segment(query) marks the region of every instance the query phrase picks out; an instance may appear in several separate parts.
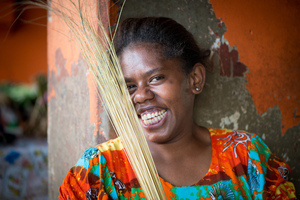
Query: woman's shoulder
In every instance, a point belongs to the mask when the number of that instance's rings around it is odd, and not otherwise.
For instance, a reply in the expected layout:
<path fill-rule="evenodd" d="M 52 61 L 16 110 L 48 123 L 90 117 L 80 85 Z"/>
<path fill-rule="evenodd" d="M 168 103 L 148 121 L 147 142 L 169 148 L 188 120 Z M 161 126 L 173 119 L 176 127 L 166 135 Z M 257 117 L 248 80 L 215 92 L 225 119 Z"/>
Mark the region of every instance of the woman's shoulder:
<path fill-rule="evenodd" d="M 223 152 L 224 152 L 230 149 L 235 152 L 234 153 L 236 157 L 238 152 L 241 152 L 241 154 L 246 154 L 242 157 L 252 157 L 258 155 L 262 158 L 264 158 L 264 161 L 267 161 L 268 159 L 272 154 L 269 148 L 266 144 L 258 135 L 254 133 L 250 133 L 246 131 L 239 130 L 221 129 L 209 129 L 211 134 L 211 138 L 216 148 L 218 148 Z"/>
<path fill-rule="evenodd" d="M 295 193 L 293 184 L 287 181 L 287 177 L 290 171 L 290 167 L 273 154 L 263 140 L 258 135 L 244 131 L 224 129 L 209 129 L 211 134 L 215 162 L 216 166 L 223 165 L 219 168 L 225 169 L 229 176 L 238 176 L 242 175 L 247 178 L 247 185 L 252 192 L 256 190 L 256 196 L 262 199 L 262 195 L 268 197 L 277 197 L 279 198 L 288 197 L 292 199 L 295 198 Z"/>
<path fill-rule="evenodd" d="M 120 157 L 120 153 L 121 155 L 125 154 L 123 150 L 123 146 L 121 141 L 120 138 L 116 138 L 107 141 L 103 143 L 97 145 L 97 146 L 86 149 L 77 162 L 74 166 L 75 167 L 79 167 L 83 168 L 88 169 L 92 166 L 107 164 L 108 161 L 112 162 L 116 159 Z"/>
<path fill-rule="evenodd" d="M 252 133 L 242 130 L 237 130 L 222 128 L 208 128 L 209 132 L 210 132 L 211 136 L 220 137 L 225 137 L 231 135 L 248 135 L 250 137 L 254 137 L 258 136 L 254 133 Z"/>
<path fill-rule="evenodd" d="M 117 138 L 109 140 L 96 146 L 95 148 L 99 150 L 100 152 L 113 151 L 119 151 L 124 149 L 121 139 L 122 138 L 117 137 Z"/>
<path fill-rule="evenodd" d="M 266 144 L 263 141 L 257 134 L 241 130 L 221 129 L 212 128 L 208 128 L 209 131 L 211 136 L 211 140 L 214 142 L 218 143 L 219 145 L 232 144 L 237 144 L 234 146 L 238 146 L 240 144 L 245 147 L 249 150 L 254 143 L 258 144 L 258 143 L 262 144 L 265 148 L 267 148 Z"/>
<path fill-rule="evenodd" d="M 263 162 L 267 162 L 269 157 L 271 153 L 268 147 L 264 142 L 258 135 L 244 131 L 240 130 L 220 129 L 214 129 L 210 128 L 209 131 L 210 131 L 213 150 L 214 154 L 218 155 L 217 159 L 222 159 L 222 158 L 226 159 L 230 158 L 236 162 L 241 162 L 245 166 L 249 165 L 249 160 L 257 155 L 264 155 L 259 157 L 265 158 Z"/>
<path fill-rule="evenodd" d="M 209 130 L 211 137 L 212 143 L 220 146 L 224 146 L 232 145 L 236 147 L 240 145 L 241 143 L 241 147 L 245 147 L 247 150 L 251 150 L 250 149 L 251 144 L 255 138 L 259 138 L 256 134 L 247 132 L 245 131 L 239 130 L 223 129 L 219 129 L 209 128 Z"/>
<path fill-rule="evenodd" d="M 78 199 L 78 196 L 84 194 L 89 200 L 100 195 L 98 199 L 108 198 L 108 194 L 113 199 L 117 199 L 117 194 L 115 189 L 124 188 L 124 184 L 135 182 L 131 180 L 136 180 L 134 173 L 128 161 L 120 138 L 116 138 L 100 144 L 95 147 L 91 147 L 86 150 L 79 159 L 77 163 L 69 170 L 60 188 L 60 199 Z"/>
<path fill-rule="evenodd" d="M 99 162 L 102 166 L 106 166 L 109 171 L 115 173 L 119 176 L 120 176 L 125 173 L 121 173 L 121 171 L 125 172 L 126 170 L 126 176 L 130 176 L 131 178 L 135 178 L 135 176 L 132 169 L 124 148 L 122 142 L 121 138 L 117 138 L 113 139 L 98 145 L 94 148 L 98 151 Z"/>

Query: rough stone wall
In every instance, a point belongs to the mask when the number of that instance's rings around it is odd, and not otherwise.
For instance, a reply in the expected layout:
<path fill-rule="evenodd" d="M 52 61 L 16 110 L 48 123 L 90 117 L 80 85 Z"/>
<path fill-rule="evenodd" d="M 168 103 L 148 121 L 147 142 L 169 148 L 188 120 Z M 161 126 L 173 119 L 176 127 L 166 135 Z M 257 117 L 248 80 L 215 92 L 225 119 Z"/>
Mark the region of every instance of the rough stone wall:
<path fill-rule="evenodd" d="M 201 47 L 211 49 L 212 54 L 211 61 L 211 66 L 207 75 L 207 80 L 204 91 L 197 98 L 194 115 L 198 124 L 208 127 L 238 129 L 258 134 L 276 155 L 287 162 L 291 166 L 292 172 L 289 177 L 294 183 L 296 188 L 300 188 L 300 155 L 299 151 L 300 131 L 299 105 L 300 105 L 299 84 L 300 70 L 299 65 L 300 61 L 299 40 L 297 36 L 299 30 L 297 14 L 300 10 L 300 4 L 295 1 L 285 1 L 275 0 L 271 5 L 266 1 L 213 0 L 209 1 L 205 0 L 161 0 L 157 1 L 149 0 L 127 0 L 122 16 L 123 19 L 128 17 L 161 16 L 171 17 L 183 25 L 192 32 Z"/>

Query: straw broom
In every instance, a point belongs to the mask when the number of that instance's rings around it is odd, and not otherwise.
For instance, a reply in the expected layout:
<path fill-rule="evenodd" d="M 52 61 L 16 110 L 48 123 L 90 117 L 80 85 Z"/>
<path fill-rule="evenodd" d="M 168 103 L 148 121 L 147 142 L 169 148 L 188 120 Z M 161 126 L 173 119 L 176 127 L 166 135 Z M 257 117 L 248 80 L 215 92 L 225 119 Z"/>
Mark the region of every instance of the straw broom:
<path fill-rule="evenodd" d="M 95 83 L 98 89 L 98 93 L 104 104 L 105 109 L 117 134 L 121 139 L 127 156 L 147 199 L 155 200 L 166 199 L 152 156 L 134 107 L 131 100 L 114 47 L 111 32 L 109 34 L 99 18 L 97 24 L 93 23 L 93 19 L 88 18 L 89 8 L 86 1 L 82 1 L 78 0 L 78 6 L 70 0 L 69 2 L 73 7 L 76 12 L 66 6 L 61 2 L 56 4 L 52 3 L 50 10 L 56 15 L 64 21 L 72 33 L 76 41 L 87 64 L 94 76 Z"/>

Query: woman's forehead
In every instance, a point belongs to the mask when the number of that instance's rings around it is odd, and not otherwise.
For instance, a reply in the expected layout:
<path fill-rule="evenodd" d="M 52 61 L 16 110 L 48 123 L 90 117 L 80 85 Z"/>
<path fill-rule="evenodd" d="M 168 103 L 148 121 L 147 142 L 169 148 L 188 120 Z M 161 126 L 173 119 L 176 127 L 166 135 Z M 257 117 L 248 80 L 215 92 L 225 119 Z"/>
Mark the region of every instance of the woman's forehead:
<path fill-rule="evenodd" d="M 145 42 L 134 42 L 132 43 L 131 43 L 125 48 L 124 53 L 126 50 L 139 49 L 147 49 L 149 51 L 153 51 L 153 50 L 158 53 L 161 54 L 162 54 L 162 45 L 158 44 L 159 43 Z"/>
<path fill-rule="evenodd" d="M 120 60 L 121 67 L 123 72 L 124 76 L 129 76 L 136 73 L 141 74 L 148 74 L 151 72 L 156 71 L 175 70 L 179 70 L 183 73 L 182 66 L 182 62 L 178 59 L 165 59 L 163 55 L 161 55 L 160 50 L 152 47 L 154 46 L 150 45 L 139 45 L 141 44 L 130 47 L 125 51 L 124 51 Z"/>
<path fill-rule="evenodd" d="M 155 48 L 152 47 L 154 46 L 142 44 L 138 44 L 138 45 L 131 46 L 130 48 L 126 48 L 122 54 L 120 60 L 121 66 L 123 67 L 127 65 L 136 65 L 150 63 L 155 63 L 161 61 L 159 60 L 163 60 L 163 57 L 160 52 L 159 49 Z"/>
<path fill-rule="evenodd" d="M 155 57 L 155 61 L 164 59 L 164 57 L 161 50 L 161 46 L 156 44 L 150 43 L 135 43 L 125 48 L 121 55 L 119 56 L 121 64 L 124 63 L 128 62 L 128 60 L 137 59 L 140 61 L 142 60 L 140 59 L 146 60 L 152 58 L 150 59 L 154 59 Z"/>

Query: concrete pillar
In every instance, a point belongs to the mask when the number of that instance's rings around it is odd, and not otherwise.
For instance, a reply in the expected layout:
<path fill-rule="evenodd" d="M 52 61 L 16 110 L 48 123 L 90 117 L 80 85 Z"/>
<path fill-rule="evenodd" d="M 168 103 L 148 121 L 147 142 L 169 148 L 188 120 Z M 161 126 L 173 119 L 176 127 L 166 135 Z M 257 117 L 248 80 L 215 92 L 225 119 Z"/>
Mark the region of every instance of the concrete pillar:
<path fill-rule="evenodd" d="M 49 155 L 49 199 L 57 199 L 58 195 L 58 189 L 62 182 L 67 172 L 77 161 L 86 149 L 100 143 L 104 142 L 109 136 L 110 128 L 106 114 L 104 112 L 94 86 L 92 75 L 88 68 L 85 64 L 82 56 L 67 26 L 56 16 L 52 13 L 49 13 L 48 20 L 48 74 L 49 84 L 48 89 L 49 93 L 48 100 L 48 133 Z M 108 19 L 113 23 L 115 22 L 118 8 L 109 6 L 110 0 L 89 1 L 93 10 L 90 14 L 93 19 L 97 19 L 100 16 L 103 21 L 105 26 L 108 26 Z M 53 7 L 59 0 L 53 0 L 51 3 Z M 78 0 L 69 0 L 77 4 Z"/>

